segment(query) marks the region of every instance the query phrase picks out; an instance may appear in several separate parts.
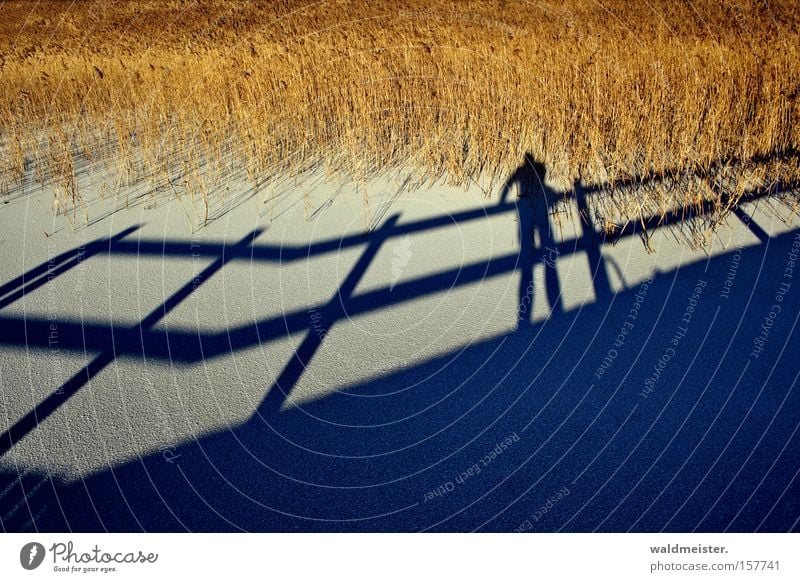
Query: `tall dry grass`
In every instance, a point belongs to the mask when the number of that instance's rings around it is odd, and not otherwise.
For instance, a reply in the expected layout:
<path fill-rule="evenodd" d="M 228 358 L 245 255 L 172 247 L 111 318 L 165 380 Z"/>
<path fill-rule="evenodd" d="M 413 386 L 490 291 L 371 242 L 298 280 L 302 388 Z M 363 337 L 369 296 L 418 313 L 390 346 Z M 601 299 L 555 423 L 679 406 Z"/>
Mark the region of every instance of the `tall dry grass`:
<path fill-rule="evenodd" d="M 719 200 L 731 206 L 746 189 L 800 179 L 800 6 L 793 0 L 691 0 L 539 0 L 535 2 L 414 0 L 394 1 L 132 1 L 24 2 L 11 0 L 0 5 L 0 189 L 10 193 L 31 172 L 60 186 L 55 205 L 63 213 L 85 212 L 85 199 L 77 185 L 80 172 L 105 170 L 118 177 L 113 187 L 145 181 L 155 190 L 169 189 L 199 202 L 202 220 L 208 218 L 209 200 L 231 176 L 243 171 L 257 185 L 279 174 L 320 166 L 363 179 L 391 168 L 413 168 L 421 181 L 445 178 L 452 183 L 503 179 L 529 153 L 544 162 L 555 181 L 597 183 L 694 175 L 705 179 L 707 190 L 683 189 L 675 203 Z M 635 219 L 644 212 L 642 204 L 624 202 L 623 219 Z"/>

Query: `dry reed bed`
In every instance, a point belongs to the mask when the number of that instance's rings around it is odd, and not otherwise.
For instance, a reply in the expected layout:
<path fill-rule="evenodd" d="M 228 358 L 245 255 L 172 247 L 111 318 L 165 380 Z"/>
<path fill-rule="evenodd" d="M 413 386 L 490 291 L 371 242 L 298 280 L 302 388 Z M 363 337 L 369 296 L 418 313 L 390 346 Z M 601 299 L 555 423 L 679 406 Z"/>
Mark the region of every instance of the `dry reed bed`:
<path fill-rule="evenodd" d="M 57 210 L 78 213 L 86 204 L 76 178 L 79 164 L 91 172 L 101 168 L 120 176 L 114 187 L 145 181 L 156 191 L 168 188 L 199 201 L 201 222 L 208 217 L 209 196 L 240 170 L 256 183 L 319 166 L 363 180 L 392 168 L 413 168 L 420 181 L 443 179 L 459 184 L 479 180 L 490 186 L 517 167 L 527 151 L 546 164 L 554 182 L 599 184 L 658 176 L 660 185 L 679 184 L 681 175 L 699 176 L 708 188 L 643 189 L 644 204 L 626 198 L 608 203 L 608 222 L 640 219 L 647 208 L 717 201 L 716 208 L 730 208 L 746 190 L 796 183 L 800 175 L 800 9 L 794 0 L 739 0 L 725 7 L 715 0 L 629 2 L 624 0 L 508 2 L 501 1 L 257 2 L 203 0 L 192 2 L 5 2 L 0 9 L 0 189 L 11 193 L 29 172 L 58 183 Z"/>

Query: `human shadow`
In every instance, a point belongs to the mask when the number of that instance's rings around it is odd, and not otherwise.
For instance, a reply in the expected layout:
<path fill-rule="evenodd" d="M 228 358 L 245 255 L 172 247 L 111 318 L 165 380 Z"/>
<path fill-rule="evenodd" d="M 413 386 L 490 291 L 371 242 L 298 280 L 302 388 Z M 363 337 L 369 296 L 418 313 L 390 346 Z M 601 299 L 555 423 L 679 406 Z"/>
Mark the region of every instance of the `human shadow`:
<path fill-rule="evenodd" d="M 544 284 L 550 310 L 554 313 L 562 311 L 560 296 L 560 289 L 556 267 L 558 253 L 549 216 L 551 210 L 560 196 L 546 185 L 546 168 L 529 153 L 524 156 L 523 162 L 512 174 L 502 187 L 499 202 L 504 204 L 512 191 L 516 191 L 515 207 L 517 215 L 519 250 L 519 268 L 520 272 L 518 294 L 517 325 L 528 324 L 532 322 L 534 306 L 534 264 L 539 258 L 544 266 Z"/>
<path fill-rule="evenodd" d="M 577 242 L 587 256 L 595 299 L 599 301 L 610 300 L 612 292 L 607 269 L 601 249 L 607 241 L 605 231 L 598 229 L 588 202 L 590 190 L 596 192 L 596 188 L 586 188 L 577 179 L 569 191 L 557 192 L 547 185 L 547 171 L 545 166 L 530 153 L 526 153 L 522 164 L 512 174 L 501 189 L 500 204 L 505 203 L 512 191 L 516 191 L 515 207 L 517 214 L 519 249 L 519 263 L 520 277 L 518 293 L 518 323 L 530 323 L 533 314 L 534 282 L 533 270 L 536 264 L 542 262 L 544 286 L 550 313 L 557 313 L 563 310 L 557 264 L 563 246 L 557 242 L 553 222 L 550 217 L 558 212 L 558 204 L 564 204 L 574 197 L 582 228 L 581 238 Z"/>

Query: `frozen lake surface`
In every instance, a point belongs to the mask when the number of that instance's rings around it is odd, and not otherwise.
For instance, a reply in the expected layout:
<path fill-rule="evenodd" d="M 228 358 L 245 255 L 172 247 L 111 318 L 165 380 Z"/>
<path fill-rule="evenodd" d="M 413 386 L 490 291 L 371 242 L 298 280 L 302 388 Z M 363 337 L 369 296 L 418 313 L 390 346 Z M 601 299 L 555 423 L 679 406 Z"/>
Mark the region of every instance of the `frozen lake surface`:
<path fill-rule="evenodd" d="M 435 531 L 776 531 L 797 530 L 800 516 L 800 407 L 797 321 L 800 316 L 800 234 L 774 202 L 754 196 L 703 251 L 677 242 L 672 215 L 652 233 L 654 253 L 647 254 L 638 235 L 627 231 L 613 246 L 578 218 L 588 202 L 580 197 L 554 204 L 481 190 L 435 186 L 409 191 L 390 180 L 368 185 L 369 201 L 351 184 L 332 184 L 318 178 L 281 183 L 273 192 L 230 204 L 213 223 L 193 233 L 180 201 L 129 207 L 74 230 L 51 212 L 52 193 L 35 190 L 0 207 L 3 255 L 0 271 L 0 521 L 5 531 L 168 530 Z"/>

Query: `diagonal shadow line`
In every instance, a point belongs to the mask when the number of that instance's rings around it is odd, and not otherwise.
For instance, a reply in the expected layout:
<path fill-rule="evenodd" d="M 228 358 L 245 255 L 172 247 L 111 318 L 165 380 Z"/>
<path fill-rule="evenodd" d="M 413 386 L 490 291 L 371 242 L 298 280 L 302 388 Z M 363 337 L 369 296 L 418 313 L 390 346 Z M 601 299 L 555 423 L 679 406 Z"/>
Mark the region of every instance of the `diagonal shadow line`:
<path fill-rule="evenodd" d="M 763 228 L 753 221 L 752 217 L 740 207 L 736 207 L 733 212 L 748 229 L 763 243 L 769 240 L 770 236 Z"/>
<path fill-rule="evenodd" d="M 283 370 L 269 390 L 253 416 L 270 417 L 279 413 L 283 404 L 322 344 L 325 337 L 336 322 L 350 314 L 349 305 L 355 289 L 383 244 L 389 236 L 401 214 L 395 214 L 389 218 L 379 230 L 375 232 L 376 236 L 368 243 L 367 247 L 328 303 L 318 310 L 323 326 L 309 329 L 305 339 L 296 350 Z"/>
<path fill-rule="evenodd" d="M 148 330 L 192 293 L 196 289 L 222 268 L 231 258 L 224 254 L 152 311 L 136 325 L 121 331 L 116 344 L 112 340 L 112 347 L 103 352 L 83 368 L 77 372 L 58 389 L 41 402 L 0 436 L 0 457 L 51 415 L 81 388 L 88 383 L 117 357 L 117 346 L 122 353 L 130 353 L 142 338 L 141 333 Z M 255 229 L 232 247 L 239 248 L 249 246 L 255 238 L 261 234 L 262 229 Z"/>
<path fill-rule="evenodd" d="M 111 237 L 98 239 L 86 245 L 77 247 L 50 259 L 0 287 L 0 309 L 5 307 L 79 265 L 87 258 L 108 250 L 115 244 L 139 229 L 141 225 L 134 225 Z"/>

